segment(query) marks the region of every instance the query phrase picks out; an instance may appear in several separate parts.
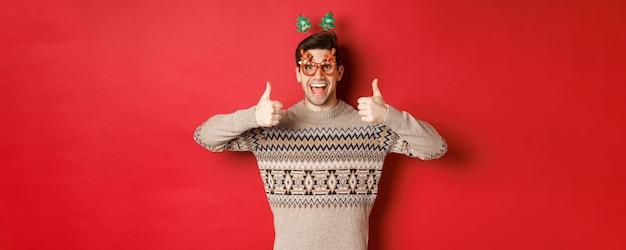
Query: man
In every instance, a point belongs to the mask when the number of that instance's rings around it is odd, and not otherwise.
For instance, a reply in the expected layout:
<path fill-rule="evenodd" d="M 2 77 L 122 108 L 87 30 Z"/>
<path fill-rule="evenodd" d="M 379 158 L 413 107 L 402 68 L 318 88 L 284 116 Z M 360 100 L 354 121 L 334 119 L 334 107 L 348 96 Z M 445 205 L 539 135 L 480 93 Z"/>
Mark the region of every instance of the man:
<path fill-rule="evenodd" d="M 274 219 L 275 234 L 274 249 L 367 249 L 368 233 L 368 218 L 375 199 L 385 156 L 391 152 L 427 160 L 441 157 L 448 150 L 445 141 L 432 126 L 386 104 L 378 88 L 378 79 L 372 81 L 373 96 L 358 98 L 358 111 L 336 97 L 336 89 L 344 71 L 334 32 L 324 31 L 305 38 L 296 48 L 296 80 L 301 83 L 305 99 L 284 111 L 281 103 L 270 98 L 271 86 L 269 81 L 258 103 L 253 107 L 228 114 L 215 115 L 197 128 L 194 138 L 197 143 L 211 151 L 218 152 L 225 150 L 254 152 Z"/>

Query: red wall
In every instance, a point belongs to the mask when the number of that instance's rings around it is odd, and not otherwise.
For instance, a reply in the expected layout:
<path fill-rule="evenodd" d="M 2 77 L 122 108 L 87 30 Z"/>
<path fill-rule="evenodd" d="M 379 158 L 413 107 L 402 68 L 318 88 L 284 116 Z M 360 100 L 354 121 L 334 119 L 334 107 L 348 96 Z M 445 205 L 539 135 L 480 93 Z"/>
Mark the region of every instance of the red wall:
<path fill-rule="evenodd" d="M 626 8 L 625 1 L 533 1 L 459 0 L 385 1 L 352 0 L 326 1 L 195 1 L 1 1 L 0 6 L 0 155 L 0 249 L 270 249 L 273 236 L 272 218 L 251 153 L 210 153 L 192 141 L 193 129 L 211 115 L 254 106 L 269 80 L 273 85 L 272 98 L 291 106 L 303 97 L 293 71 L 295 46 L 305 35 L 296 32 L 296 15 L 305 14 L 316 24 L 327 10 L 335 13 L 338 35 L 347 55 L 346 73 L 341 92 L 346 101 L 354 105 L 358 97 L 371 94 L 370 81 L 377 76 L 386 102 L 433 124 L 449 142 L 449 153 L 441 159 L 428 162 L 395 155 L 387 160 L 377 202 L 371 218 L 371 249 L 625 249 L 626 223 L 624 133 Z"/>

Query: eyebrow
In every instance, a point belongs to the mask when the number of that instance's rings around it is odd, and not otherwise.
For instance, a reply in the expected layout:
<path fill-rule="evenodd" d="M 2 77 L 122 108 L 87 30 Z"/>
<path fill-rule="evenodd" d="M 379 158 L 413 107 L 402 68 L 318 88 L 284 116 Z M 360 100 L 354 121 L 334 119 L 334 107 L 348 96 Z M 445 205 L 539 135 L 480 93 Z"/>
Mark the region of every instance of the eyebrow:
<path fill-rule="evenodd" d="M 321 58 L 323 59 L 319 62 L 315 62 L 316 57 L 315 59 L 314 56 L 311 60 L 311 62 L 320 63 L 326 62 L 328 61 L 324 59 L 326 58 Z"/>

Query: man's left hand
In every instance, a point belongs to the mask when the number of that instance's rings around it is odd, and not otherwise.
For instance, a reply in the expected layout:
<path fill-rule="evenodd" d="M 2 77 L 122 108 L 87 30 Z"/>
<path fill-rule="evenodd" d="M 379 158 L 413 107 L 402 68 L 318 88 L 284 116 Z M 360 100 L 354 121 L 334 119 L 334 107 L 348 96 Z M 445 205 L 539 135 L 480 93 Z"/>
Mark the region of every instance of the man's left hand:
<path fill-rule="evenodd" d="M 379 124 L 383 122 L 386 119 L 388 108 L 384 101 L 380 91 L 378 87 L 378 80 L 379 79 L 375 78 L 372 83 L 373 96 L 369 97 L 362 97 L 358 99 L 358 112 L 361 117 L 362 121 Z"/>

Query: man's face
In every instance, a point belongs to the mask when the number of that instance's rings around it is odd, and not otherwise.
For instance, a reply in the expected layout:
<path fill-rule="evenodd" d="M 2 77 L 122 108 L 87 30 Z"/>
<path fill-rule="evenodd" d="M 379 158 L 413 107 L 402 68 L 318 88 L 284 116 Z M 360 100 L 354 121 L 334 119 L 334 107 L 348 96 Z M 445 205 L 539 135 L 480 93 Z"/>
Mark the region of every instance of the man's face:
<path fill-rule="evenodd" d="M 334 73 L 328 75 L 324 74 L 322 68 L 318 68 L 314 74 L 310 76 L 306 75 L 299 67 L 296 67 L 296 78 L 302 85 L 305 96 L 305 106 L 315 111 L 322 111 L 331 109 L 337 105 L 336 89 L 337 83 L 341 78 L 343 74 L 343 66 L 338 66 Z M 326 58 L 331 52 L 330 50 L 318 49 L 312 49 L 307 51 L 312 55 L 311 61 L 315 63 L 321 63 L 325 62 Z"/>

